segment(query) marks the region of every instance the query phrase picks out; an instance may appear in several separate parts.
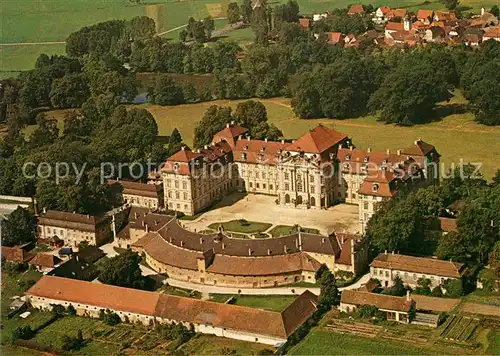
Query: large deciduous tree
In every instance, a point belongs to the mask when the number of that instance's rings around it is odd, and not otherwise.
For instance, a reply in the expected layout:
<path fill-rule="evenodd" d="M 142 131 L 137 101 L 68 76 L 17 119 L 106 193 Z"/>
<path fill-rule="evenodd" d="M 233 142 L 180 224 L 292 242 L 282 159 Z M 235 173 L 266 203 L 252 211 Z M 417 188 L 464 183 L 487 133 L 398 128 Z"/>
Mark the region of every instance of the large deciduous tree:
<path fill-rule="evenodd" d="M 232 120 L 231 109 L 230 107 L 225 107 L 213 105 L 207 109 L 198 125 L 195 129 L 194 138 L 194 146 L 198 148 L 202 147 L 209 144 L 215 134 L 221 130 Z"/>
<path fill-rule="evenodd" d="M 140 268 L 140 262 L 141 258 L 137 253 L 127 250 L 127 251 L 117 256 L 110 258 L 104 262 L 100 270 L 98 279 L 103 283 L 124 287 L 140 289 L 145 289 L 145 281 Z"/>
<path fill-rule="evenodd" d="M 21 207 L 18 208 L 9 214 L 8 218 L 1 221 L 2 246 L 13 246 L 35 241 L 35 219 L 32 213 Z"/>

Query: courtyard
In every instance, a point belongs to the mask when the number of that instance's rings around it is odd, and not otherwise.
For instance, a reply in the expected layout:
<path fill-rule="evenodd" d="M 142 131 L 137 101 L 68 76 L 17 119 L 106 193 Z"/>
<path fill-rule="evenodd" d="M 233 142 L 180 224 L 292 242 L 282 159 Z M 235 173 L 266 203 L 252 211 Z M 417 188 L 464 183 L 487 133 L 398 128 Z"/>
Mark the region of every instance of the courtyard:
<path fill-rule="evenodd" d="M 296 209 L 287 207 L 283 207 L 275 203 L 276 197 L 263 195 L 258 195 L 238 193 L 234 193 L 226 197 L 210 210 L 202 214 L 194 220 L 183 220 L 182 225 L 189 230 L 203 231 L 208 229 L 210 224 L 221 223 L 233 220 L 244 219 L 251 221 L 271 224 L 270 231 L 274 226 L 281 225 L 292 226 L 296 224 L 300 226 L 317 229 L 322 234 L 326 235 L 334 232 L 344 232 L 355 233 L 359 231 L 358 224 L 358 206 L 354 205 L 342 204 L 330 207 L 326 210 L 314 209 Z"/>

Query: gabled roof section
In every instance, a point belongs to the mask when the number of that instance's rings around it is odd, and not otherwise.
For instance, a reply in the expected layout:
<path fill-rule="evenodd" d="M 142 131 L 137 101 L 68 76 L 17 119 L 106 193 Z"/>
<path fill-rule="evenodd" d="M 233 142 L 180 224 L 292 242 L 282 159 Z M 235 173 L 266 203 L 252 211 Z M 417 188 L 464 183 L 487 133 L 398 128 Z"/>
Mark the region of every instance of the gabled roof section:
<path fill-rule="evenodd" d="M 54 267 L 62 261 L 60 258 L 51 254 L 45 253 L 38 253 L 37 255 L 28 262 L 28 264 L 37 266 L 50 268 Z"/>
<path fill-rule="evenodd" d="M 340 132 L 326 127 L 322 125 L 319 125 L 302 136 L 293 143 L 288 146 L 287 149 L 289 151 L 302 152 L 320 154 L 331 148 L 331 147 L 340 143 L 349 137 L 345 134 Z"/>
<path fill-rule="evenodd" d="M 341 303 L 356 305 L 358 306 L 367 305 L 375 306 L 380 309 L 392 311 L 396 311 L 409 312 L 414 302 L 410 299 L 409 301 L 406 297 L 401 297 L 367 292 L 354 290 L 343 290 L 341 297 Z"/>
<path fill-rule="evenodd" d="M 348 14 L 360 14 L 365 13 L 365 11 L 362 4 L 353 4 L 348 11 Z"/>
<path fill-rule="evenodd" d="M 434 146 L 426 142 L 419 138 L 415 141 L 413 145 L 403 150 L 402 151 L 403 154 L 419 156 L 425 156 L 432 152 L 435 148 Z"/>
<path fill-rule="evenodd" d="M 182 149 L 176 153 L 168 158 L 166 162 L 179 162 L 188 163 L 197 158 L 201 157 L 203 155 L 184 149 Z"/>
<path fill-rule="evenodd" d="M 433 16 L 433 10 L 431 10 L 419 9 L 416 16 L 418 20 L 427 19 L 425 18 L 431 19 Z"/>
<path fill-rule="evenodd" d="M 215 142 L 219 142 L 223 140 L 227 142 L 231 147 L 234 147 L 238 137 L 248 132 L 249 131 L 245 128 L 238 125 L 234 125 L 234 123 L 230 123 L 232 124 L 227 124 L 225 128 L 214 135 L 212 142 L 217 143 Z"/>

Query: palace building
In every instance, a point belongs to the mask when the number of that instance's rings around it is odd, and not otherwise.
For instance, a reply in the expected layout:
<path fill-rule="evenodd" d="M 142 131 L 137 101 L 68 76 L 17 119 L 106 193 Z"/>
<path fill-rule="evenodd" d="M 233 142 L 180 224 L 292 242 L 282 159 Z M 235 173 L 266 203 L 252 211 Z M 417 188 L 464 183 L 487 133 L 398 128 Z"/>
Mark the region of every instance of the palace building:
<path fill-rule="evenodd" d="M 188 215 L 193 215 L 203 210 L 233 191 L 245 191 L 250 193 L 265 194 L 277 197 L 277 204 L 300 209 L 322 209 L 341 202 L 360 205 L 359 219 L 360 229 L 363 233 L 369 219 L 374 213 L 376 203 L 394 197 L 403 186 L 419 186 L 432 183 L 439 178 L 439 155 L 433 146 L 419 139 L 406 149 L 393 152 L 374 152 L 355 148 L 347 135 L 321 125 L 310 130 L 297 140 L 284 141 L 255 140 L 246 135 L 248 130 L 232 123 L 214 136 L 212 144 L 192 152 L 184 148 L 169 158 L 162 170 L 164 184 L 165 204 L 168 209 L 178 211 Z"/>

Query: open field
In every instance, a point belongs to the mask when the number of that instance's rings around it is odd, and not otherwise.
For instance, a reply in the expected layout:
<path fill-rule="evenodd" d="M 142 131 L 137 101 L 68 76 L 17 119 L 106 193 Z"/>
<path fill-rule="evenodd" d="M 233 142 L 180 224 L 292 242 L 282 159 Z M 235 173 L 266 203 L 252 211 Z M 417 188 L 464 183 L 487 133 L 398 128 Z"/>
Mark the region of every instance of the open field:
<path fill-rule="evenodd" d="M 0 69 L 3 73 L 8 74 L 2 71 L 7 70 L 14 72 L 33 69 L 35 65 L 36 60 L 40 54 L 44 53 L 48 55 L 65 54 L 65 44 L 47 44 L 45 45 L 31 45 L 9 46 L 0 46 Z M 13 74 L 6 76 L 4 77 L 9 77 Z M 12 73 L 15 75 L 18 73 Z"/>
<path fill-rule="evenodd" d="M 183 354 L 188 355 L 256 355 L 265 350 L 272 350 L 271 346 L 255 343 L 247 342 L 225 338 L 221 338 L 209 335 L 197 335 L 190 340 L 179 349 Z"/>

